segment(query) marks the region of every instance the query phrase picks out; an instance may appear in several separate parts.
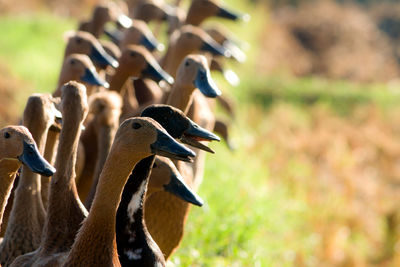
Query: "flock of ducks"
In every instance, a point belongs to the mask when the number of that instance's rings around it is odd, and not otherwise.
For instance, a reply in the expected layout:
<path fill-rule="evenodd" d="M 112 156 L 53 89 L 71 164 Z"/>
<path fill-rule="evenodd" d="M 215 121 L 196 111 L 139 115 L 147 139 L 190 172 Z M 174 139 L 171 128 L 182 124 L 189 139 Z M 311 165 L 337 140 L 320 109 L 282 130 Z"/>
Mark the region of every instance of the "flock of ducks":
<path fill-rule="evenodd" d="M 214 152 L 201 141 L 220 141 L 219 137 L 210 131 L 214 129 L 227 139 L 227 125 L 215 119 L 213 97 L 229 112 L 234 113 L 229 100 L 223 96 L 211 77 L 210 70 L 225 72 L 221 59 L 230 57 L 242 62 L 246 56 L 219 27 L 203 29 L 199 26 L 206 18 L 216 16 L 232 20 L 247 19 L 247 15 L 239 15 L 227 9 L 214 0 L 193 0 L 188 11 L 165 3 L 160 0 L 132 0 L 126 3 L 109 2 L 95 6 L 91 19 L 80 23 L 79 30 L 65 33 L 67 43 L 58 83 L 52 94 L 35 94 L 29 97 L 22 118 L 22 126 L 9 126 L 0 130 L 0 219 L 1 226 L 0 253 L 0 266 L 165 266 L 167 260 L 178 246 L 182 238 L 190 204 L 202 206 L 204 201 L 195 193 L 203 177 L 205 152 Z M 162 22 L 167 22 L 168 45 L 164 54 L 160 56 L 165 47 L 158 41 L 148 25 L 151 21 L 157 24 L 156 31 L 160 34 Z M 108 40 L 98 38 L 108 36 Z M 190 145 L 193 150 L 182 145 Z"/>

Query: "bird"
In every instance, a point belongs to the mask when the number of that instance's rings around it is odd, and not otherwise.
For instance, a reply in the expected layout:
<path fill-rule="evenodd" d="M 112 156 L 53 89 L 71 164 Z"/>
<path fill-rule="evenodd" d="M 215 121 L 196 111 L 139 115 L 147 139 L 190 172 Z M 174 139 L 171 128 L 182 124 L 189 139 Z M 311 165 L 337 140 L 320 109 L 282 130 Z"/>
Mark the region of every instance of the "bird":
<path fill-rule="evenodd" d="M 140 160 L 161 152 L 165 156 L 173 157 L 188 161 L 195 156 L 193 152 L 178 143 L 156 122 L 150 118 L 131 118 L 124 121 L 119 128 L 99 180 L 95 197 L 89 215 L 83 224 L 80 230 L 63 266 L 118 266 L 119 262 L 115 244 L 115 225 L 117 208 L 120 202 L 123 188 L 133 168 Z M 135 185 L 135 200 L 130 206 L 131 213 L 136 215 L 134 220 L 138 223 L 136 230 L 138 234 L 136 238 L 142 242 L 143 246 L 139 256 L 143 253 L 149 253 L 153 254 L 151 266 L 165 266 L 165 262 L 161 253 L 148 235 L 143 220 L 143 201 L 148 181 L 148 175 L 140 177 L 134 177 Z"/>
<path fill-rule="evenodd" d="M 3 215 L 6 203 L 11 191 L 17 173 L 22 164 L 28 167 L 31 171 L 47 176 L 51 176 L 55 173 L 56 169 L 47 162 L 40 153 L 34 140 L 31 134 L 27 128 L 23 126 L 16 126 L 13 125 L 5 127 L 0 130 L 0 224 L 2 221 Z"/>
<path fill-rule="evenodd" d="M 46 214 L 44 206 L 42 202 L 41 185 L 41 177 L 37 174 L 33 172 L 26 166 L 22 166 L 22 170 L 19 179 L 18 185 L 15 191 L 14 200 L 5 234 L 0 246 L 0 262 L 3 266 L 7 266 L 18 256 L 34 250 L 39 246 L 41 238 L 42 229 Z M 35 94 L 29 97 L 23 115 L 22 124 L 29 129 L 36 143 L 40 153 L 43 154 L 48 131 L 52 125 L 56 124 L 56 118 L 59 111 L 55 108 L 53 100 L 50 94 Z"/>
<path fill-rule="evenodd" d="M 68 251 L 71 247 L 82 222 L 88 213 L 78 196 L 75 183 L 75 166 L 78 143 L 82 124 L 88 112 L 87 96 L 85 86 L 75 81 L 71 81 L 63 85 L 61 92 L 61 100 L 60 107 L 63 118 L 55 164 L 57 171 L 53 177 L 50 184 L 49 199 L 47 210 L 47 216 L 44 225 L 40 246 L 34 251 L 17 257 L 10 266 L 52 266 L 59 260 L 58 255 Z"/>

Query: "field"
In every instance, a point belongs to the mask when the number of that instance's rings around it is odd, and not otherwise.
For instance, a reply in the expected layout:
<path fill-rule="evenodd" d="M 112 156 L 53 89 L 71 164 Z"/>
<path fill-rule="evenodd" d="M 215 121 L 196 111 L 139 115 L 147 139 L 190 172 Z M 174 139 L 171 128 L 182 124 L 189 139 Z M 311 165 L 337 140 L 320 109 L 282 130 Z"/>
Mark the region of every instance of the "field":
<path fill-rule="evenodd" d="M 230 66 L 241 76 L 241 84 L 234 89 L 214 73 L 223 92 L 236 99 L 236 117 L 232 124 L 232 138 L 236 147 L 235 151 L 229 151 L 224 143 L 211 145 L 217 154 L 208 156 L 204 181 L 199 192 L 207 204 L 202 208 L 192 208 L 186 229 L 186 235 L 181 246 L 170 260 L 178 266 L 398 266 L 400 259 L 398 249 L 399 230 L 400 140 L 400 81 L 365 83 L 311 76 L 301 78 L 281 73 L 267 74 L 259 68 L 262 39 L 268 23 L 265 8 L 234 0 L 225 2 L 252 14 L 250 24 L 228 25 L 240 39 L 250 44 L 247 62 L 242 65 L 234 64 Z M 64 46 L 62 32 L 76 27 L 76 20 L 53 15 L 46 11 L 26 15 L 6 15 L 0 17 L 0 30 L 4 38 L 0 42 L 0 65 L 4 71 L 0 78 L 12 80 L 15 102 L 10 106 L 16 113 L 21 111 L 28 96 L 34 92 L 52 92 L 56 84 Z M 0 124 L 14 123 L 18 115 Z M 5 88 L 11 84 L 6 81 L 1 83 Z M 219 117 L 227 116 L 219 110 Z"/>

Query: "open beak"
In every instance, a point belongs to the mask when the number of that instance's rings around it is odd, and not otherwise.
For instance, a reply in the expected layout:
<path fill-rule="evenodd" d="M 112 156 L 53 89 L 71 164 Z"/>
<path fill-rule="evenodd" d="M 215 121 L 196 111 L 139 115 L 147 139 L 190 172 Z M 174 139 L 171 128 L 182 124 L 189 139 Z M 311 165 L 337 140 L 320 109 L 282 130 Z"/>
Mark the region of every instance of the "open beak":
<path fill-rule="evenodd" d="M 189 128 L 184 132 L 182 137 L 180 139 L 181 142 L 186 144 L 200 149 L 211 153 L 215 153 L 212 149 L 201 143 L 199 142 L 202 141 L 220 141 L 220 138 L 216 135 L 209 131 L 201 127 L 197 124 L 189 119 L 190 125 L 189 123 Z"/>
<path fill-rule="evenodd" d="M 89 56 L 93 62 L 102 66 L 113 66 L 111 67 L 116 68 L 119 66 L 118 61 L 109 55 L 101 46 L 97 47 L 98 46 L 92 46 L 92 49 Z"/>
<path fill-rule="evenodd" d="M 222 18 L 235 21 L 240 20 L 242 20 L 246 22 L 250 20 L 250 16 L 247 14 L 243 14 L 237 13 L 224 7 L 220 7 L 218 12 L 216 16 Z"/>
<path fill-rule="evenodd" d="M 39 152 L 35 143 L 31 143 L 29 144 L 24 141 L 23 144 L 23 151 L 22 155 L 18 157 L 20 161 L 34 172 L 47 177 L 52 176 L 56 171 L 56 169 L 47 162 L 42 156 Z"/>
<path fill-rule="evenodd" d="M 88 68 L 86 68 L 85 71 L 84 76 L 81 77 L 81 80 L 91 85 L 104 86 L 102 87 L 109 88 L 109 84 L 105 81 L 101 79 L 98 75 L 98 74 L 94 69 L 92 70 Z"/>
<path fill-rule="evenodd" d="M 123 14 L 122 14 L 118 16 L 117 21 L 117 25 L 127 29 L 128 28 L 132 26 L 132 19 L 131 19 L 127 16 Z"/>
<path fill-rule="evenodd" d="M 171 180 L 169 184 L 164 186 L 165 191 L 166 191 L 172 194 L 185 201 L 200 207 L 204 204 L 204 202 L 196 193 L 191 190 L 189 186 L 185 183 L 183 178 L 178 172 L 177 174 L 173 173 L 171 176 Z"/>
<path fill-rule="evenodd" d="M 143 35 L 140 41 L 140 44 L 147 48 L 150 51 L 154 51 L 156 48 L 157 50 L 158 51 L 163 51 L 164 49 L 164 45 L 158 42 L 153 36 L 149 36 Z"/>
<path fill-rule="evenodd" d="M 180 160 L 188 162 L 193 162 L 193 158 L 197 155 L 193 151 L 180 144 L 176 141 L 168 134 L 159 130 L 158 129 L 157 140 L 151 146 L 151 151 L 155 154 L 173 159 Z"/>
<path fill-rule="evenodd" d="M 150 78 L 158 82 L 162 80 L 164 80 L 171 85 L 174 83 L 174 78 L 171 76 L 166 72 L 157 64 L 148 63 L 147 67 L 142 72 L 143 76 Z"/>
<path fill-rule="evenodd" d="M 228 58 L 231 57 L 231 52 L 227 49 L 216 42 L 212 39 L 211 39 L 207 41 L 204 41 L 202 47 L 199 49 L 202 51 L 210 52 L 212 54 L 218 56 L 223 56 Z"/>
<path fill-rule="evenodd" d="M 197 74 L 195 79 L 194 84 L 205 96 L 209 97 L 214 98 L 222 94 L 221 93 L 221 92 L 211 77 L 210 72 L 208 69 L 201 69 L 200 67 Z"/>

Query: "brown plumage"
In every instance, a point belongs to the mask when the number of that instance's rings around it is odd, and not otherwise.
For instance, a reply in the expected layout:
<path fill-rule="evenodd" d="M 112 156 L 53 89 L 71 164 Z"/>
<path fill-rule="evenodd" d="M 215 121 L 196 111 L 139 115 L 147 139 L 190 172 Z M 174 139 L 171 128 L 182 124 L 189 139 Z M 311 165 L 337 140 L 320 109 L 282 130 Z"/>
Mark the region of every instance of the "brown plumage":
<path fill-rule="evenodd" d="M 89 170 L 85 169 L 83 174 L 77 185 L 79 194 L 82 200 L 84 200 L 85 206 L 89 209 L 95 193 L 97 182 L 110 149 L 119 125 L 122 103 L 122 99 L 118 93 L 111 91 L 104 91 L 92 95 L 89 102 L 89 112 L 93 114 L 92 119 L 88 124 L 88 128 L 95 130 L 95 140 L 97 140 L 97 148 L 94 154 L 90 152 L 90 157 L 97 159 L 94 168 L 89 173 Z"/>
<path fill-rule="evenodd" d="M 41 192 L 41 177 L 37 174 L 33 173 L 27 166 L 23 166 L 19 181 L 18 186 L 15 192 L 14 203 L 11 212 L 7 229 L 0 246 L 0 261 L 3 266 L 7 266 L 18 256 L 34 250 L 39 246 L 40 242 L 42 229 L 46 214 L 42 201 Z M 28 99 L 23 116 L 23 125 L 29 129 L 36 143 L 41 154 L 43 154 L 47 135 L 50 128 L 55 122 L 57 113 L 53 99 L 50 95 L 44 94 L 35 94 Z"/>
<path fill-rule="evenodd" d="M 152 155 L 158 151 L 157 144 L 161 139 L 166 140 L 175 146 L 177 153 L 183 158 L 194 155 L 189 151 L 174 141 L 157 122 L 149 118 L 131 118 L 122 123 L 117 132 L 110 152 L 100 177 L 96 193 L 90 213 L 79 232 L 69 255 L 64 266 L 120 266 L 115 245 L 115 225 L 117 208 L 121 199 L 121 194 L 124 186 L 134 166 L 142 159 Z M 147 178 L 145 175 L 144 180 L 138 181 L 139 185 L 135 193 L 138 195 L 138 200 L 135 204 L 134 211 L 140 208 L 145 192 L 147 185 Z M 157 257 L 151 266 L 153 266 L 157 263 L 164 264 L 161 254 L 161 258 Z M 143 227 L 141 231 L 147 232 Z"/>
<path fill-rule="evenodd" d="M 189 208 L 189 204 L 165 192 L 156 192 L 146 201 L 145 210 L 146 210 L 145 217 L 146 223 L 150 233 L 164 254 L 167 259 L 178 246 L 183 236 L 185 222 L 188 215 Z M 183 60 L 179 68 L 175 82 L 171 90 L 167 104 L 171 105 L 185 112 L 189 110 L 190 105 L 193 101 L 194 95 L 196 92 L 195 80 L 199 78 L 199 72 L 205 75 L 200 75 L 204 82 L 209 79 L 209 71 L 207 62 L 204 56 L 196 55 L 190 55 Z M 202 179 L 201 164 L 197 170 L 196 165 L 179 162 L 177 165 L 179 171 L 185 179 L 186 183 L 193 188 L 197 188 Z M 207 104 L 207 100 L 201 110 L 204 115 L 212 118 L 213 114 L 208 113 Z M 204 156 L 200 153 L 196 152 L 197 156 L 195 162 L 198 162 L 198 156 L 203 157 L 199 163 L 204 165 Z M 201 175 L 196 175 L 196 170 Z"/>
<path fill-rule="evenodd" d="M 76 82 L 69 82 L 62 87 L 61 92 L 61 110 L 63 118 L 63 123 L 60 135 L 58 149 L 56 159 L 56 164 L 57 171 L 51 181 L 50 188 L 49 203 L 40 246 L 36 251 L 20 256 L 13 262 L 11 266 L 55 266 L 57 262 L 63 259 L 62 255 L 70 250 L 83 219 L 87 216 L 87 212 L 83 205 L 80 201 L 77 192 L 75 182 L 75 164 L 78 144 L 82 123 L 86 116 L 88 109 L 86 93 L 86 89 L 83 85 Z"/>

